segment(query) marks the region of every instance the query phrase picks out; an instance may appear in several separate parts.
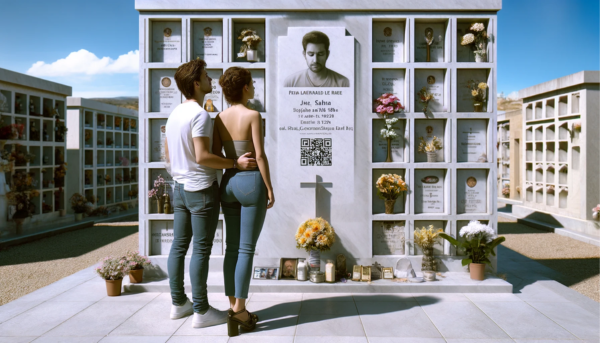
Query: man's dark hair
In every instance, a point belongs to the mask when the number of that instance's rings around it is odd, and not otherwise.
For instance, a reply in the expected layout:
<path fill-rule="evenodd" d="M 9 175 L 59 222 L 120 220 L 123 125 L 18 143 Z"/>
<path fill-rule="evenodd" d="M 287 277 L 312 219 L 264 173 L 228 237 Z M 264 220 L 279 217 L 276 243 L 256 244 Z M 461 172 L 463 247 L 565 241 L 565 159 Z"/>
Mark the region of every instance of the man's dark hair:
<path fill-rule="evenodd" d="M 302 44 L 305 52 L 308 43 L 319 44 L 324 44 L 325 50 L 329 51 L 330 42 L 328 36 L 322 32 L 318 31 L 312 31 L 306 34 L 305 34 L 302 40 Z"/>
<path fill-rule="evenodd" d="M 207 65 L 205 61 L 198 58 L 196 59 L 181 65 L 177 70 L 174 77 L 178 88 L 183 95 L 184 95 L 186 99 L 192 99 L 194 95 L 194 82 L 196 81 L 200 82 L 200 78 L 203 71 Z"/>

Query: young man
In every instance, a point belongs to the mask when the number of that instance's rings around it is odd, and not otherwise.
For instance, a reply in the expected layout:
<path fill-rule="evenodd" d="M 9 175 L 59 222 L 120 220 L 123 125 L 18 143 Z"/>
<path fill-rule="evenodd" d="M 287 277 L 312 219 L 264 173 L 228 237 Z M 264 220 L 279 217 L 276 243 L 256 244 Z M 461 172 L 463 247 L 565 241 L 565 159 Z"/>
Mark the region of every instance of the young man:
<path fill-rule="evenodd" d="M 201 106 L 207 93 L 212 91 L 211 79 L 205 71 L 206 64 L 203 60 L 197 59 L 180 66 L 174 75 L 178 88 L 187 100 L 176 107 L 170 115 L 166 127 L 165 149 L 167 161 L 167 167 L 175 182 L 174 197 L 174 237 L 168 260 L 168 271 L 172 300 L 171 319 L 177 319 L 194 313 L 192 326 L 196 328 L 226 323 L 228 313 L 209 306 L 207 296 L 207 280 L 210 254 L 220 211 L 219 189 L 217 182 L 216 169 L 237 168 L 241 170 L 255 169 L 257 165 L 254 158 L 249 157 L 250 153 L 245 154 L 237 160 L 222 158 L 211 153 L 212 149 L 213 126 L 210 115 Z M 193 252 L 190 263 L 190 279 L 192 286 L 193 305 L 185 294 L 183 281 L 185 256 L 193 239 Z"/>

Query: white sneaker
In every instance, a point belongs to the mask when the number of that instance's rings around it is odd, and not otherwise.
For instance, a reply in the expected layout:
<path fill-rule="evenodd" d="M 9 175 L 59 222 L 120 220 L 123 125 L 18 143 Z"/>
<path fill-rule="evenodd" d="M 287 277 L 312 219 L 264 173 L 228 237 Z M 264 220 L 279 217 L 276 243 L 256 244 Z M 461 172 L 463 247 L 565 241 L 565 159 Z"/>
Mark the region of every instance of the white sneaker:
<path fill-rule="evenodd" d="M 194 313 L 192 324 L 192 328 L 200 328 L 205 327 L 222 324 L 227 322 L 228 311 L 221 311 L 210 306 L 205 314 Z"/>
<path fill-rule="evenodd" d="M 188 299 L 186 299 L 186 303 L 185 304 L 180 306 L 172 305 L 171 308 L 170 318 L 173 319 L 178 319 L 191 315 L 193 312 L 193 306 L 192 302 Z"/>

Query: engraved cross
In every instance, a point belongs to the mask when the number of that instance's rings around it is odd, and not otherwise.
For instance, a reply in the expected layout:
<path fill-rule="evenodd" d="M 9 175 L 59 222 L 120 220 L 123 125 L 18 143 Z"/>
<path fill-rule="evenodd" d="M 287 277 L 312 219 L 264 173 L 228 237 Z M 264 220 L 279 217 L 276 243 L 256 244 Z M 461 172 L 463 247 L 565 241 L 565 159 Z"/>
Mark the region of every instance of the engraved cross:
<path fill-rule="evenodd" d="M 301 182 L 300 184 L 301 188 L 315 188 L 315 216 L 319 218 L 319 205 L 318 203 L 320 194 L 324 191 L 324 188 L 332 188 L 333 184 L 330 182 L 323 182 L 322 177 L 318 175 L 316 175 L 316 182 Z M 324 219 L 328 220 L 330 219 L 326 218 Z M 321 215 L 320 217 L 325 217 Z"/>

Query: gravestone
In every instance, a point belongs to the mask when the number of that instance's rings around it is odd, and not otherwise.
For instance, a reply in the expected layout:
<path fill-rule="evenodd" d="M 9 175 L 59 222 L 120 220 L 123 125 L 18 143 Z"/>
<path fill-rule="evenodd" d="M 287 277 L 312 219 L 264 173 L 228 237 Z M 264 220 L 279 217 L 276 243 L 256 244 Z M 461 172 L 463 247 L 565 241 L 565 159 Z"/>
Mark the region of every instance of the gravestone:
<path fill-rule="evenodd" d="M 151 162 L 161 162 L 166 161 L 165 152 L 165 148 L 164 143 L 166 136 L 166 127 L 167 119 L 154 119 L 150 121 L 150 132 L 151 140 L 150 138 L 151 149 L 150 154 Z"/>
<path fill-rule="evenodd" d="M 488 71 L 485 69 L 459 69 L 457 72 L 457 112 L 474 112 L 473 99 L 470 88 L 468 88 L 468 81 L 472 80 L 478 83 L 483 82 L 488 83 Z M 484 103 L 483 110 L 486 111 L 486 106 L 489 100 Z M 489 87 L 487 93 L 489 98 Z"/>
<path fill-rule="evenodd" d="M 457 120 L 457 162 L 479 162 L 484 154 L 487 154 L 487 120 L 483 119 L 466 119 L 462 120 Z"/>
<path fill-rule="evenodd" d="M 404 52 L 405 22 L 393 22 L 374 22 L 372 28 L 372 45 L 373 62 L 404 62 Z"/>
<path fill-rule="evenodd" d="M 384 200 L 378 197 L 376 183 L 379 178 L 384 174 L 396 174 L 400 176 L 406 181 L 405 170 L 403 169 L 373 169 L 372 174 L 373 185 L 372 186 L 372 195 L 373 201 L 372 210 L 373 214 L 378 214 L 385 213 L 385 204 Z M 403 192 L 396 200 L 394 207 L 394 213 L 404 213 L 406 209 L 405 208 L 405 200 L 406 192 Z"/>
<path fill-rule="evenodd" d="M 241 21 L 234 21 L 232 26 L 233 30 L 231 33 L 231 39 L 233 47 L 231 51 L 232 55 L 232 61 L 239 62 L 247 62 L 246 57 L 238 57 L 238 54 L 241 50 L 242 45 L 244 44 L 240 38 L 240 33 L 245 29 L 250 29 L 256 32 L 256 34 L 263 40 L 258 45 L 257 49 L 258 55 L 258 62 L 266 62 L 265 50 L 266 51 L 265 47 L 268 42 L 266 39 L 265 30 L 265 22 L 247 21 L 249 22 Z"/>
<path fill-rule="evenodd" d="M 250 100 L 247 105 L 249 109 L 253 109 L 260 112 L 265 112 L 266 96 L 265 78 L 265 74 L 264 70 L 252 69 L 251 72 L 254 84 L 255 90 L 254 98 Z"/>
<path fill-rule="evenodd" d="M 445 179 L 445 170 L 427 169 L 417 169 L 415 172 L 415 213 L 443 213 L 445 209 L 444 207 L 445 199 L 444 195 Z"/>
<path fill-rule="evenodd" d="M 382 162 L 386 161 L 387 155 L 387 139 L 381 138 L 380 132 L 385 126 L 385 120 L 373 120 L 373 141 L 372 148 L 373 162 Z M 405 160 L 404 156 L 405 140 L 405 120 L 399 120 L 394 126 L 398 135 L 398 138 L 392 140 L 391 145 L 392 152 L 391 153 L 393 162 L 404 162 Z"/>
<path fill-rule="evenodd" d="M 150 247 L 151 255 L 169 255 L 174 236 L 173 227 L 173 221 L 167 221 L 158 220 L 154 221 L 151 221 L 151 235 Z M 223 221 L 219 220 L 213 241 L 213 246 L 211 251 L 211 255 L 224 255 L 223 222 Z M 193 252 L 193 245 L 191 244 L 185 256 L 191 256 Z"/>
<path fill-rule="evenodd" d="M 423 22 L 415 22 L 415 29 L 414 37 L 415 45 L 415 62 L 426 62 L 427 49 L 426 34 L 427 30 L 432 30 L 434 40 L 430 47 L 430 62 L 444 62 L 445 27 L 445 23 Z"/>
<path fill-rule="evenodd" d="M 418 92 L 424 87 L 426 87 L 428 91 L 434 95 L 434 99 L 429 102 L 428 109 L 429 112 L 446 112 L 447 108 L 445 104 L 445 87 L 444 70 L 440 69 L 416 69 L 415 72 L 414 102 L 416 107 L 415 112 L 420 111 L 422 112 L 423 105 L 419 101 Z"/>
<path fill-rule="evenodd" d="M 375 69 L 373 72 L 373 101 L 385 93 L 391 93 L 398 97 L 402 105 L 406 105 L 404 98 L 405 78 L 405 71 L 401 69 Z M 375 104 L 373 107 L 373 112 L 375 112 Z"/>
<path fill-rule="evenodd" d="M 428 229 L 432 224 L 434 232 L 440 229 L 446 230 L 446 222 L 439 220 L 419 220 L 414 222 L 414 228 L 411 233 L 411 237 L 414 237 L 414 230 L 425 228 Z M 446 241 L 440 238 L 433 246 L 433 252 L 434 256 L 444 255 L 444 242 Z M 422 255 L 423 253 L 421 249 L 414 243 L 414 253 L 418 255 Z"/>
<path fill-rule="evenodd" d="M 195 21 L 193 24 L 193 58 L 199 58 L 205 60 L 210 67 L 210 63 L 219 63 L 223 61 L 223 23 L 220 21 Z"/>
<path fill-rule="evenodd" d="M 221 86 L 219 84 L 219 77 L 223 74 L 222 70 L 218 69 L 207 69 L 207 74 L 212 80 L 212 92 L 205 95 L 203 108 L 209 112 L 221 112 L 223 109 L 223 95 Z"/>
<path fill-rule="evenodd" d="M 482 169 L 459 169 L 457 172 L 457 213 L 487 213 L 487 171 Z"/>
<path fill-rule="evenodd" d="M 181 63 L 182 45 L 181 22 L 165 21 L 154 21 L 152 24 L 152 62 L 175 63 Z"/>
<path fill-rule="evenodd" d="M 373 255 L 405 255 L 405 221 L 392 222 L 382 221 L 382 222 L 373 222 Z"/>
<path fill-rule="evenodd" d="M 419 152 L 418 149 L 421 136 L 428 143 L 432 141 L 434 136 L 442 141 L 442 149 L 436 152 L 437 154 L 437 162 L 445 162 L 445 148 L 447 150 L 445 138 L 445 129 L 446 121 L 441 119 L 436 119 L 420 120 L 421 119 L 415 121 L 415 144 L 414 146 L 415 162 L 427 162 L 427 154 Z"/>
<path fill-rule="evenodd" d="M 171 113 L 177 105 L 181 104 L 182 100 L 182 96 L 181 93 L 177 87 L 174 76 L 175 74 L 175 70 L 160 69 L 151 70 L 151 112 Z"/>

